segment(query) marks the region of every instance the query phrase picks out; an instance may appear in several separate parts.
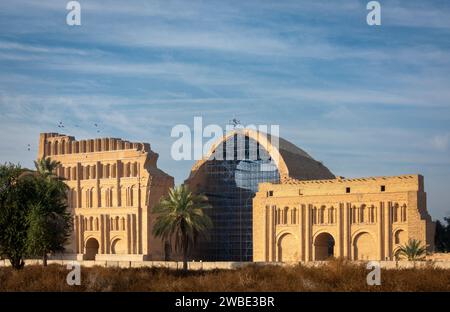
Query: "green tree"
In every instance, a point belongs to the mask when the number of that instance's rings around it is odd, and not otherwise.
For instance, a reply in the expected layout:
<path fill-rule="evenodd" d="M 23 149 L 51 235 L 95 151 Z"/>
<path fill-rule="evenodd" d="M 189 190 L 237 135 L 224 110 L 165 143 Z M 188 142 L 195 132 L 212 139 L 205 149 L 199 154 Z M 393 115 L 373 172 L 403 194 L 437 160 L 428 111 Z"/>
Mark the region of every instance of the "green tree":
<path fill-rule="evenodd" d="M 41 256 L 43 260 L 43 265 L 46 266 L 49 253 L 60 252 L 64 250 L 64 246 L 70 236 L 72 227 L 71 219 L 71 215 L 67 212 L 66 197 L 60 186 L 53 181 L 41 180 L 36 181 L 38 185 L 37 190 L 39 200 L 32 204 L 27 217 L 28 226 L 27 237 L 27 250 L 29 255 L 36 256 Z"/>
<path fill-rule="evenodd" d="M 61 178 L 54 174 L 60 163 L 49 158 L 46 158 L 35 161 L 36 171 L 29 171 L 22 175 L 22 179 L 31 178 L 35 184 L 37 194 L 36 201 L 31 205 L 27 218 L 27 222 L 29 226 L 27 236 L 27 250 L 29 255 L 42 257 L 44 266 L 46 266 L 49 253 L 59 252 L 64 250 L 64 245 L 70 236 L 72 228 L 71 216 L 67 211 L 67 186 Z"/>
<path fill-rule="evenodd" d="M 26 222 L 29 209 L 32 203 L 36 198 L 35 185 L 33 181 L 19 179 L 24 171 L 19 165 L 9 164 L 0 165 L 0 254 L 9 260 L 13 268 L 20 269 L 24 266 L 24 259 L 27 253 L 27 235 L 28 227 Z"/>
<path fill-rule="evenodd" d="M 212 220 L 206 215 L 204 210 L 210 208 L 207 197 L 203 195 L 194 195 L 184 184 L 178 187 L 170 189 L 168 195 L 160 200 L 159 204 L 153 208 L 153 212 L 158 214 L 153 229 L 153 233 L 156 237 L 160 237 L 165 242 L 170 242 L 175 244 L 175 250 L 182 253 L 183 261 L 183 271 L 187 270 L 188 255 L 190 251 L 196 244 L 200 235 L 206 235 L 207 231 L 212 227 Z"/>
<path fill-rule="evenodd" d="M 446 225 L 442 222 L 438 220 L 436 221 L 435 242 L 436 249 L 441 252 L 450 252 L 450 217 L 444 217 L 444 221 Z"/>
<path fill-rule="evenodd" d="M 61 251 L 71 232 L 71 217 L 67 210 L 67 200 L 66 195 L 67 187 L 63 180 L 53 173 L 60 164 L 48 158 L 35 161 L 37 171 L 25 170 L 18 165 L 6 164 L 0 166 L 0 255 L 10 260 L 12 267 L 20 270 L 24 264 L 24 257 L 29 256 L 42 256 L 46 266 L 48 253 Z"/>
<path fill-rule="evenodd" d="M 408 242 L 403 245 L 401 245 L 397 252 L 398 257 L 403 257 L 410 261 L 415 261 L 422 260 L 425 258 L 426 254 L 426 246 L 422 244 L 420 240 L 413 239 L 409 239 Z"/>

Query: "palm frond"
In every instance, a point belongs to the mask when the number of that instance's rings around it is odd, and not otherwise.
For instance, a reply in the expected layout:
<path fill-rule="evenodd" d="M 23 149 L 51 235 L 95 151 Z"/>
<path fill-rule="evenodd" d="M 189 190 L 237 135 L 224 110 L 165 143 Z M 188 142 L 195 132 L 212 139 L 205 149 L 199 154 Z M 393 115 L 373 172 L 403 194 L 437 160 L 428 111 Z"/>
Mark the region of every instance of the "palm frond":
<path fill-rule="evenodd" d="M 400 246 L 396 254 L 400 257 L 406 258 L 407 260 L 412 261 L 422 260 L 425 258 L 427 250 L 427 246 L 422 244 L 420 240 L 413 239 L 409 239 L 409 241 L 403 245 Z"/>
<path fill-rule="evenodd" d="M 199 236 L 204 235 L 213 225 L 211 220 L 203 210 L 210 208 L 207 197 L 203 195 L 194 195 L 185 184 L 171 189 L 170 189 L 166 197 L 162 198 L 158 204 L 153 209 L 153 213 L 157 214 L 153 229 L 153 233 L 156 237 L 160 237 L 164 241 L 170 241 L 174 243 L 175 250 L 185 252 L 195 246 L 198 240 Z"/>

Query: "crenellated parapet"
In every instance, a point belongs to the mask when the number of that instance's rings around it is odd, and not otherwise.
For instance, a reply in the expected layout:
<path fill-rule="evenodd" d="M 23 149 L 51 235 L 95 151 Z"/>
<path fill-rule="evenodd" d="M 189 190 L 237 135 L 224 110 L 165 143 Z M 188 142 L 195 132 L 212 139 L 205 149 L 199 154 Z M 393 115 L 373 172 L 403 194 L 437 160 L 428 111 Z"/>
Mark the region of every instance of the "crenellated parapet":
<path fill-rule="evenodd" d="M 82 140 L 75 140 L 75 137 L 57 133 L 40 133 L 39 157 L 48 157 L 58 155 L 100 152 L 104 152 L 126 150 L 133 150 L 147 152 L 151 152 L 150 144 L 146 143 L 142 143 L 132 142 L 118 138 L 101 138 Z"/>
<path fill-rule="evenodd" d="M 263 191 L 267 189 L 276 190 L 282 194 L 289 196 L 300 194 L 305 195 L 328 195 L 351 194 L 361 193 L 365 194 L 370 193 L 380 193 L 410 191 L 424 191 L 424 179 L 422 175 L 416 174 L 412 175 L 386 176 L 375 177 L 353 178 L 348 178 L 338 177 L 334 179 L 316 180 L 299 180 L 291 178 L 282 179 L 279 184 L 265 183 L 259 184 L 259 190 Z"/>

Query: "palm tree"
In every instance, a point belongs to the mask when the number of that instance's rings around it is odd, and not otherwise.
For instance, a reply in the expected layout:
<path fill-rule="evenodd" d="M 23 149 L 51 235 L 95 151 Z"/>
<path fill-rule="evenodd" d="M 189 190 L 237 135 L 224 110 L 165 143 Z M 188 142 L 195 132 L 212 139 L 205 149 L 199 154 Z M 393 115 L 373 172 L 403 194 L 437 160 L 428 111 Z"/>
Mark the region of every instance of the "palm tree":
<path fill-rule="evenodd" d="M 50 181 L 61 182 L 65 179 L 60 177 L 55 173 L 57 169 L 61 164 L 59 161 L 53 160 L 49 157 L 45 158 L 41 158 L 34 162 L 35 170 L 25 169 L 19 178 L 26 178 L 30 177 L 37 178 L 41 178 Z M 65 183 L 56 183 L 64 188 Z"/>
<path fill-rule="evenodd" d="M 53 160 L 49 157 L 45 157 L 47 158 L 43 158 L 36 160 L 38 161 L 34 161 L 35 168 L 34 172 L 33 170 L 26 170 L 22 175 L 22 177 L 27 176 L 39 176 L 50 180 L 51 179 L 56 180 L 60 180 L 62 179 L 55 174 L 56 169 L 62 164 L 59 161 Z"/>
<path fill-rule="evenodd" d="M 156 237 L 160 237 L 163 241 L 173 243 L 177 252 L 182 252 L 183 260 L 183 270 L 187 271 L 187 264 L 188 254 L 191 248 L 195 246 L 200 235 L 205 235 L 208 229 L 212 227 L 212 220 L 205 214 L 204 209 L 211 208 L 205 195 L 195 195 L 184 185 L 170 189 L 167 197 L 162 198 L 159 203 L 153 208 L 153 212 L 158 214 L 153 229 L 153 233 Z"/>
<path fill-rule="evenodd" d="M 408 243 L 404 243 L 406 244 L 400 246 L 396 254 L 397 256 L 406 258 L 406 259 L 410 261 L 415 261 L 422 260 L 425 258 L 426 254 L 427 246 L 422 244 L 420 240 L 413 239 L 409 239 Z"/>

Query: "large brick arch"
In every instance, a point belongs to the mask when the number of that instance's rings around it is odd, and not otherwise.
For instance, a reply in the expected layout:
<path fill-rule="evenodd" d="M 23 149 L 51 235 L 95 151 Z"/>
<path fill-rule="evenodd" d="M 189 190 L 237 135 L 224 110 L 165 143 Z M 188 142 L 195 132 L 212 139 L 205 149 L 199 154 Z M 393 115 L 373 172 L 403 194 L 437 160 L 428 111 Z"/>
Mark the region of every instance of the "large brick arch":
<path fill-rule="evenodd" d="M 214 152 L 218 146 L 232 137 L 236 134 L 241 135 L 247 136 L 257 142 L 268 152 L 270 156 L 277 164 L 281 179 L 285 179 L 289 177 L 289 171 L 287 166 L 277 146 L 272 145 L 272 143 L 268 136 L 262 132 L 257 131 L 253 129 L 237 129 L 229 132 L 211 146 L 207 154 L 203 159 L 196 162 L 192 168 L 191 173 L 188 179 L 192 179 L 205 162 L 209 159 Z"/>
<path fill-rule="evenodd" d="M 111 239 L 111 245 L 110 243 L 111 249 L 111 254 L 126 254 L 127 252 L 126 240 L 121 236 L 116 236 Z"/>
<path fill-rule="evenodd" d="M 319 261 L 323 261 L 335 256 L 335 251 L 336 241 L 334 237 L 330 232 L 324 231 L 320 231 L 314 235 L 313 242 L 313 250 L 314 260 Z"/>
<path fill-rule="evenodd" d="M 85 243 L 85 251 L 84 260 L 95 260 L 95 255 L 99 254 L 100 248 L 100 239 L 94 236 L 90 236 L 86 238 Z"/>

